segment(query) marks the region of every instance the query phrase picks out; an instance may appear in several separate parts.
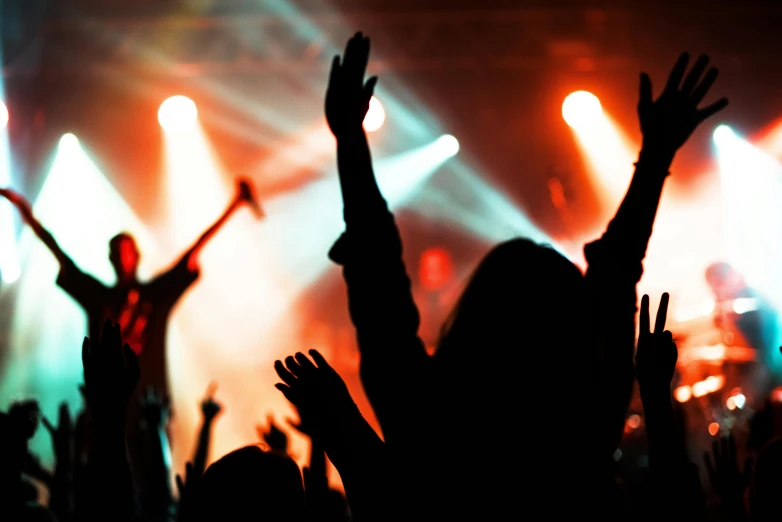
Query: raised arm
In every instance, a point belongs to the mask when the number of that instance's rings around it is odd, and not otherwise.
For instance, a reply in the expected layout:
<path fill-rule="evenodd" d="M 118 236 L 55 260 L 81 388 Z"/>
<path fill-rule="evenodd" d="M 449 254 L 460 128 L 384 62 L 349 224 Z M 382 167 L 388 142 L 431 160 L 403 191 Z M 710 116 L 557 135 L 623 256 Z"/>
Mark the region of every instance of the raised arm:
<path fill-rule="evenodd" d="M 261 216 L 262 212 L 253 194 L 249 182 L 243 179 L 237 180 L 236 194 L 234 198 L 220 217 L 206 230 L 201 235 L 193 244 L 182 256 L 177 264 L 186 264 L 190 271 L 195 272 L 198 270 L 198 255 L 202 249 L 207 243 L 241 205 L 246 203 L 252 207 L 257 216 Z"/>
<path fill-rule="evenodd" d="M 300 353 L 275 363 L 275 370 L 283 382 L 275 385 L 298 411 L 302 424 L 309 426 L 312 434 L 323 444 L 323 448 L 342 478 L 353 519 L 357 521 L 373 521 L 396 520 L 401 516 L 394 516 L 394 498 L 397 505 L 403 504 L 393 493 L 392 468 L 383 442 L 360 413 L 341 377 L 316 350 L 310 350 L 311 359 Z"/>
<path fill-rule="evenodd" d="M 214 400 L 214 395 L 216 388 L 216 384 L 210 384 L 205 397 L 201 404 L 202 419 L 202 423 L 193 460 L 193 467 L 195 472 L 200 476 L 205 472 L 207 465 L 211 441 L 212 428 L 217 417 L 222 412 L 222 406 Z"/>
<path fill-rule="evenodd" d="M 618 443 L 623 429 L 625 415 L 632 391 L 633 375 L 633 349 L 635 341 L 636 286 L 643 272 L 642 263 L 652 231 L 664 184 L 674 157 L 699 124 L 725 107 L 728 101 L 723 99 L 703 109 L 697 109 L 718 76 L 716 69 L 711 68 L 704 74 L 708 66 L 708 58 L 702 55 L 685 79 L 689 57 L 684 53 L 673 69 L 664 90 L 657 100 L 653 100 L 651 81 L 645 73 L 641 75 L 638 111 L 643 140 L 641 151 L 630 186 L 615 216 L 600 239 L 586 246 L 585 253 L 589 266 L 586 277 L 596 303 L 592 311 L 592 323 L 597 327 L 595 340 L 600 352 L 602 393 L 613 400 L 605 405 L 604 420 L 600 424 L 613 433 L 604 440 L 612 439 L 604 449 L 610 454 Z"/>
<path fill-rule="evenodd" d="M 127 456 L 125 433 L 126 410 L 139 378 L 139 367 L 135 354 L 128 345 L 122 343 L 119 326 L 108 321 L 103 325 L 102 339 L 85 339 L 82 352 L 87 401 L 93 416 L 93 430 L 94 444 L 90 461 L 86 470 L 84 503 L 80 506 L 85 510 L 76 518 L 88 520 L 109 519 L 119 521 L 130 521 L 136 518 L 136 505 L 132 474 Z M 99 328 L 93 324 L 89 331 L 98 332 Z"/>
<path fill-rule="evenodd" d="M 69 265 L 73 263 L 69 256 L 63 251 L 51 233 L 46 229 L 42 225 L 34 216 L 30 203 L 20 194 L 9 189 L 4 189 L 0 188 L 0 196 L 5 198 L 18 209 L 24 222 L 30 226 L 36 235 L 47 247 L 57 259 L 61 267 Z"/>
<path fill-rule="evenodd" d="M 375 410 L 386 438 L 395 438 L 394 429 L 404 424 L 420 409 L 423 398 L 419 388 L 430 361 L 417 334 L 420 318 L 411 293 L 411 285 L 402 256 L 401 239 L 393 218 L 376 182 L 373 170 L 370 151 L 363 123 L 376 82 L 376 77 L 364 83 L 370 48 L 369 40 L 359 33 L 348 42 L 344 56 L 334 58 L 326 100 L 326 115 L 328 123 L 337 140 L 337 160 L 344 207 L 345 232 L 330 251 L 330 258 L 343 266 L 347 285 L 351 318 L 356 328 L 361 355 L 361 376 L 367 394 Z"/>
<path fill-rule="evenodd" d="M 636 169 L 627 193 L 603 238 L 615 244 L 622 257 L 638 263 L 644 258 L 654 222 L 664 183 L 675 155 L 701 123 L 726 107 L 728 102 L 724 98 L 702 109 L 697 109 L 716 80 L 718 73 L 715 68 L 708 68 L 709 58 L 701 55 L 685 79 L 689 57 L 686 53 L 681 55 L 669 77 L 665 88 L 657 100 L 653 100 L 651 80 L 647 74 L 641 73 L 638 112 L 643 141 Z"/>
<path fill-rule="evenodd" d="M 636 361 L 637 375 L 644 412 L 649 449 L 650 481 L 646 489 L 648 506 L 645 506 L 651 520 L 658 520 L 674 513 L 695 520 L 703 520 L 705 513 L 704 495 L 699 478 L 699 470 L 688 458 L 684 434 L 680 432 L 673 408 L 671 389 L 671 384 L 675 371 L 678 354 L 671 332 L 665 330 L 669 295 L 663 293 L 653 331 L 650 327 L 649 296 L 644 296 L 641 304 L 640 323 Z"/>

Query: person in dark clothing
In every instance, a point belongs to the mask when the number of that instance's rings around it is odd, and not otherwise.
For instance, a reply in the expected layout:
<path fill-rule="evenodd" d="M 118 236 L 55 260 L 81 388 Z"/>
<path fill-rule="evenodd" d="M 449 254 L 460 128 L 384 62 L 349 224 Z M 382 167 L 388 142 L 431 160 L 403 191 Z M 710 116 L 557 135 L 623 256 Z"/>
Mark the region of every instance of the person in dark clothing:
<path fill-rule="evenodd" d="M 198 278 L 198 255 L 202 248 L 242 203 L 256 205 L 248 182 L 240 181 L 237 186 L 237 195 L 226 210 L 209 229 L 205 231 L 171 268 L 147 282 L 138 281 L 137 274 L 140 255 L 134 239 L 129 233 L 119 233 L 109 242 L 109 259 L 117 275 L 116 285 L 107 286 L 91 275 L 83 272 L 35 217 L 30 204 L 19 194 L 7 189 L 0 189 L 0 196 L 5 197 L 19 210 L 23 219 L 56 257 L 60 266 L 57 284 L 77 302 L 87 314 L 88 325 L 101 326 L 107 318 L 120 326 L 123 338 L 138 356 L 141 373 L 140 389 L 153 388 L 168 398 L 169 383 L 167 374 L 165 346 L 168 320 L 174 306 Z M 99 332 L 89 331 L 91 338 L 100 338 Z"/>
<path fill-rule="evenodd" d="M 345 55 L 334 60 L 326 101 L 326 118 L 337 140 L 337 160 L 344 206 L 345 231 L 329 253 L 332 260 L 342 266 L 348 289 L 349 309 L 361 350 L 360 374 L 367 395 L 375 411 L 392 461 L 411 488 L 408 500 L 422 518 L 509 519 L 544 505 L 551 515 L 607 514 L 602 503 L 608 478 L 604 472 L 621 437 L 634 379 L 633 359 L 635 340 L 636 287 L 662 192 L 674 155 L 700 123 L 726 106 L 727 100 L 697 109 L 718 75 L 704 55 L 686 75 L 689 57 L 682 54 L 658 100 L 653 100 L 650 77 L 642 75 L 638 110 L 644 142 L 628 192 L 603 237 L 584 248 L 589 267 L 583 276 L 575 265 L 550 247 L 519 238 L 496 246 L 479 265 L 448 322 L 435 356 L 430 357 L 418 335 L 419 319 L 403 257 L 399 231 L 376 182 L 367 138 L 362 125 L 377 79 L 364 82 L 370 41 L 359 33 L 348 44 Z M 536 426 L 522 427 L 516 418 L 530 393 L 539 393 L 544 405 L 534 411 L 545 416 Z M 475 418 L 494 420 L 496 429 L 482 437 L 485 446 L 472 448 L 469 431 Z M 561 451 L 576 436 L 583 439 L 576 452 Z M 562 488 L 568 489 L 569 501 L 562 502 Z M 566 413 L 552 406 L 568 404 Z"/>

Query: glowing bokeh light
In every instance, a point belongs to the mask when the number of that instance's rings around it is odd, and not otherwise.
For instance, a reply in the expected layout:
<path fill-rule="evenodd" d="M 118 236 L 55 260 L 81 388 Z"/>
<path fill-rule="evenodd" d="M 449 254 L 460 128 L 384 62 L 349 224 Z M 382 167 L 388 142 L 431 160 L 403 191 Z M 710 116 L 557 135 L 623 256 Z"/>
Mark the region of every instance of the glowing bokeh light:
<path fill-rule="evenodd" d="M 447 157 L 452 157 L 459 153 L 460 147 L 459 141 L 454 136 L 450 135 L 443 135 L 437 140 L 436 144 L 439 150 Z"/>
<path fill-rule="evenodd" d="M 708 427 L 708 431 L 710 435 L 715 436 L 719 433 L 720 429 L 720 425 L 716 422 L 711 422 Z"/>
<path fill-rule="evenodd" d="M 692 385 L 692 395 L 697 398 L 717 391 L 723 387 L 725 382 L 725 377 L 721 374 L 716 376 L 710 376 L 703 380 Z"/>
<path fill-rule="evenodd" d="M 678 402 L 683 403 L 688 401 L 692 396 L 692 390 L 690 386 L 682 386 L 674 389 L 674 397 Z"/>
<path fill-rule="evenodd" d="M 8 200 L 0 197 L 0 272 L 3 282 L 10 284 L 15 283 L 21 274 L 16 241 L 15 228 L 16 210 Z M 9 187 L 13 185 L 11 176 L 12 162 L 8 135 L 5 131 L 0 133 L 0 187 Z M 9 117 L 6 105 L 0 100 L 0 131 L 7 127 Z"/>
<path fill-rule="evenodd" d="M 734 132 L 726 125 L 719 125 L 715 130 L 713 134 L 713 139 L 716 144 L 720 145 L 730 141 L 732 138 L 736 138 Z"/>
<path fill-rule="evenodd" d="M 75 135 L 71 133 L 67 133 L 60 138 L 59 145 L 60 151 L 70 149 L 79 145 L 79 140 Z"/>
<path fill-rule="evenodd" d="M 386 115 L 382 104 L 377 98 L 373 96 L 370 101 L 369 108 L 364 120 L 363 125 L 366 132 L 374 132 L 380 129 L 385 121 Z"/>
<path fill-rule="evenodd" d="M 603 111 L 600 101 L 594 94 L 586 91 L 576 91 L 567 96 L 563 103 L 562 110 L 562 115 L 567 124 L 574 129 L 583 129 L 591 126 L 598 122 Z"/>
<path fill-rule="evenodd" d="M 775 157 L 742 137 L 733 129 L 723 125 L 716 129 L 714 135 L 720 175 L 720 194 L 723 206 L 722 213 L 722 260 L 729 263 L 743 276 L 749 286 L 763 290 L 764 297 L 777 309 L 782 308 L 782 275 L 778 268 L 782 252 L 782 244 L 777 239 L 782 232 L 782 211 L 779 206 L 779 201 L 782 196 L 782 167 Z M 782 376 L 782 354 L 777 350 L 768 350 L 763 361 L 776 376 Z M 736 312 L 747 312 L 758 306 L 750 300 L 743 300 L 736 303 Z M 782 341 L 782 328 L 777 324 L 769 334 L 775 336 L 768 341 L 778 347 Z"/>
<path fill-rule="evenodd" d="M 4 129 L 7 125 L 9 121 L 9 112 L 7 107 L 3 101 L 0 101 L 0 129 Z"/>
<path fill-rule="evenodd" d="M 177 95 L 167 99 L 162 103 L 158 112 L 158 119 L 161 125 L 165 130 L 173 132 L 193 127 L 198 117 L 198 113 L 196 105 L 191 99 L 181 95 Z"/>

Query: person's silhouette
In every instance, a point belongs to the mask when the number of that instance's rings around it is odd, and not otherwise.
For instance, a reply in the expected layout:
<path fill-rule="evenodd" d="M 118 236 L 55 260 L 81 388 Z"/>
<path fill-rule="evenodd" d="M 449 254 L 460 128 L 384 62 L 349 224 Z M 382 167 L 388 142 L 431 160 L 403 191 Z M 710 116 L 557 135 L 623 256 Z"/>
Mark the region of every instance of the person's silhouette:
<path fill-rule="evenodd" d="M 370 51 L 370 41 L 359 32 L 333 62 L 325 104 L 327 121 L 337 141 L 337 161 L 344 207 L 345 231 L 330 251 L 331 259 L 342 266 L 348 292 L 348 305 L 361 353 L 360 372 L 366 394 L 376 413 L 394 470 L 402 470 L 411 491 L 407 499 L 424 518 L 505 519 L 537 506 L 547 506 L 550 518 L 571 518 L 593 513 L 605 518 L 611 483 L 607 473 L 624 428 L 634 377 L 636 289 L 663 188 L 674 156 L 698 125 L 727 105 L 724 99 L 704 108 L 698 108 L 718 75 L 703 55 L 687 73 L 689 57 L 682 54 L 658 99 L 653 98 L 651 79 L 642 73 L 638 111 L 643 140 L 635 173 L 617 213 L 601 238 L 585 246 L 586 274 L 554 249 L 520 237 L 493 247 L 470 278 L 433 357 L 428 355 L 418 334 L 420 320 L 403 257 L 402 239 L 374 176 L 370 148 L 362 125 L 378 78 L 364 80 Z M 479 427 L 481 449 L 467 449 L 465 427 L 475 418 L 493 420 L 491 431 Z M 519 419 L 528 410 L 535 424 Z M 569 452 L 574 436 L 579 438 L 578 449 Z M 563 488 L 567 488 L 568 502 L 560 502 Z"/>
<path fill-rule="evenodd" d="M 147 282 L 140 282 L 137 276 L 140 254 L 134 238 L 125 232 L 116 235 L 109 241 L 109 259 L 118 279 L 113 286 L 107 286 L 91 275 L 82 271 L 62 249 L 51 234 L 34 216 L 30 205 L 19 193 L 6 189 L 0 189 L 0 194 L 17 207 L 23 219 L 56 257 L 60 266 L 57 284 L 85 310 L 90 325 L 102 325 L 107 318 L 120 326 L 123 338 L 138 355 L 141 372 L 140 391 L 152 387 L 164 396 L 168 397 L 168 385 L 165 344 L 168 319 L 173 307 L 199 276 L 198 254 L 205 244 L 241 204 L 248 203 L 259 213 L 259 208 L 247 181 L 238 181 L 236 197 L 216 222 L 199 237 L 171 268 Z M 99 332 L 90 331 L 91 338 L 99 338 Z"/>
<path fill-rule="evenodd" d="M 743 376 L 743 387 L 747 389 L 751 397 L 763 397 L 769 394 L 773 388 L 782 383 L 782 356 L 779 350 L 779 325 L 778 314 L 773 305 L 756 289 L 751 286 L 736 268 L 725 262 L 716 262 L 707 267 L 705 277 L 716 302 L 715 324 L 723 331 L 723 340 L 732 338 L 732 344 L 745 346 L 756 350 L 758 365 L 742 365 L 739 370 Z"/>

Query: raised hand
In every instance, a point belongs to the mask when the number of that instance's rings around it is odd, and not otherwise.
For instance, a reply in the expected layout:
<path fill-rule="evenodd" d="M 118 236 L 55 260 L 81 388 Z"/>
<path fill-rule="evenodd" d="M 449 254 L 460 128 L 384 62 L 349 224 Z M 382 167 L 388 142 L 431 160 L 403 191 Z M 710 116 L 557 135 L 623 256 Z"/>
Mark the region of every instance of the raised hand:
<path fill-rule="evenodd" d="M 301 423 L 316 428 L 323 422 L 324 416 L 340 415 L 346 407 L 355 406 L 345 383 L 336 371 L 332 368 L 318 351 L 310 349 L 309 353 L 312 361 L 302 353 L 287 357 L 284 364 L 280 361 L 275 361 L 275 369 L 284 384 L 279 383 L 274 386 L 298 409 L 301 419 Z"/>
<path fill-rule="evenodd" d="M 207 392 L 201 404 L 201 411 L 205 421 L 210 422 L 214 420 L 222 411 L 222 405 L 214 400 L 214 395 L 216 391 L 217 387 L 216 383 L 212 383 L 207 390 Z"/>
<path fill-rule="evenodd" d="M 642 393 L 651 386 L 656 389 L 663 388 L 669 388 L 674 375 L 678 356 L 678 351 L 671 332 L 665 330 L 665 325 L 669 300 L 669 293 L 663 293 L 655 322 L 654 332 L 650 331 L 649 296 L 644 294 L 641 302 L 640 317 L 639 321 L 640 329 L 636 358 L 636 369 L 637 377 Z"/>
<path fill-rule="evenodd" d="M 711 455 L 708 451 L 704 453 L 704 460 L 713 492 L 717 495 L 725 506 L 732 510 L 743 510 L 743 500 L 745 491 L 749 484 L 752 476 L 753 463 L 751 459 L 745 461 L 744 470 L 740 469 L 738 461 L 736 443 L 732 434 L 729 436 L 713 442 Z"/>
<path fill-rule="evenodd" d="M 105 418 L 107 416 L 117 420 L 124 419 L 127 403 L 133 395 L 140 376 L 137 357 L 128 344 L 122 344 L 120 327 L 107 320 L 104 325 L 100 342 L 85 337 L 82 350 L 85 384 L 85 392 L 91 412 L 97 417 Z"/>
<path fill-rule="evenodd" d="M 361 33 L 357 33 L 349 40 L 343 57 L 335 56 L 333 60 L 326 98 L 325 108 L 327 121 L 333 134 L 338 138 L 347 132 L 361 130 L 377 81 L 377 77 L 372 77 L 365 84 L 364 79 L 368 63 L 370 48 L 370 41 Z"/>
<path fill-rule="evenodd" d="M 63 463 L 70 464 L 73 458 L 73 454 L 74 448 L 73 444 L 75 434 L 73 421 L 67 403 L 63 402 L 60 406 L 58 412 L 58 421 L 56 426 L 51 423 L 46 417 L 42 417 L 42 423 L 50 435 L 52 440 L 55 456 L 59 465 Z"/>
<path fill-rule="evenodd" d="M 671 161 L 678 150 L 701 123 L 726 107 L 729 102 L 724 98 L 701 109 L 697 108 L 706 96 L 717 78 L 718 70 L 712 67 L 704 74 L 709 64 L 709 58 L 704 55 L 698 59 L 689 74 L 685 77 L 690 55 L 683 53 L 673 68 L 663 92 L 657 100 L 653 100 L 651 78 L 645 73 L 641 74 L 638 111 L 643 139 L 643 149 L 654 154 L 667 161 Z"/>
<path fill-rule="evenodd" d="M 147 429 L 157 429 L 163 427 L 167 424 L 170 417 L 170 401 L 151 386 L 149 386 L 139 398 L 139 402 L 141 407 L 143 421 Z"/>
<path fill-rule="evenodd" d="M 256 430 L 261 441 L 265 442 L 271 449 L 278 452 L 288 454 L 289 440 L 287 434 L 279 428 L 275 422 L 273 417 L 269 415 L 267 420 L 268 424 L 268 430 L 261 425 L 256 426 Z"/>

